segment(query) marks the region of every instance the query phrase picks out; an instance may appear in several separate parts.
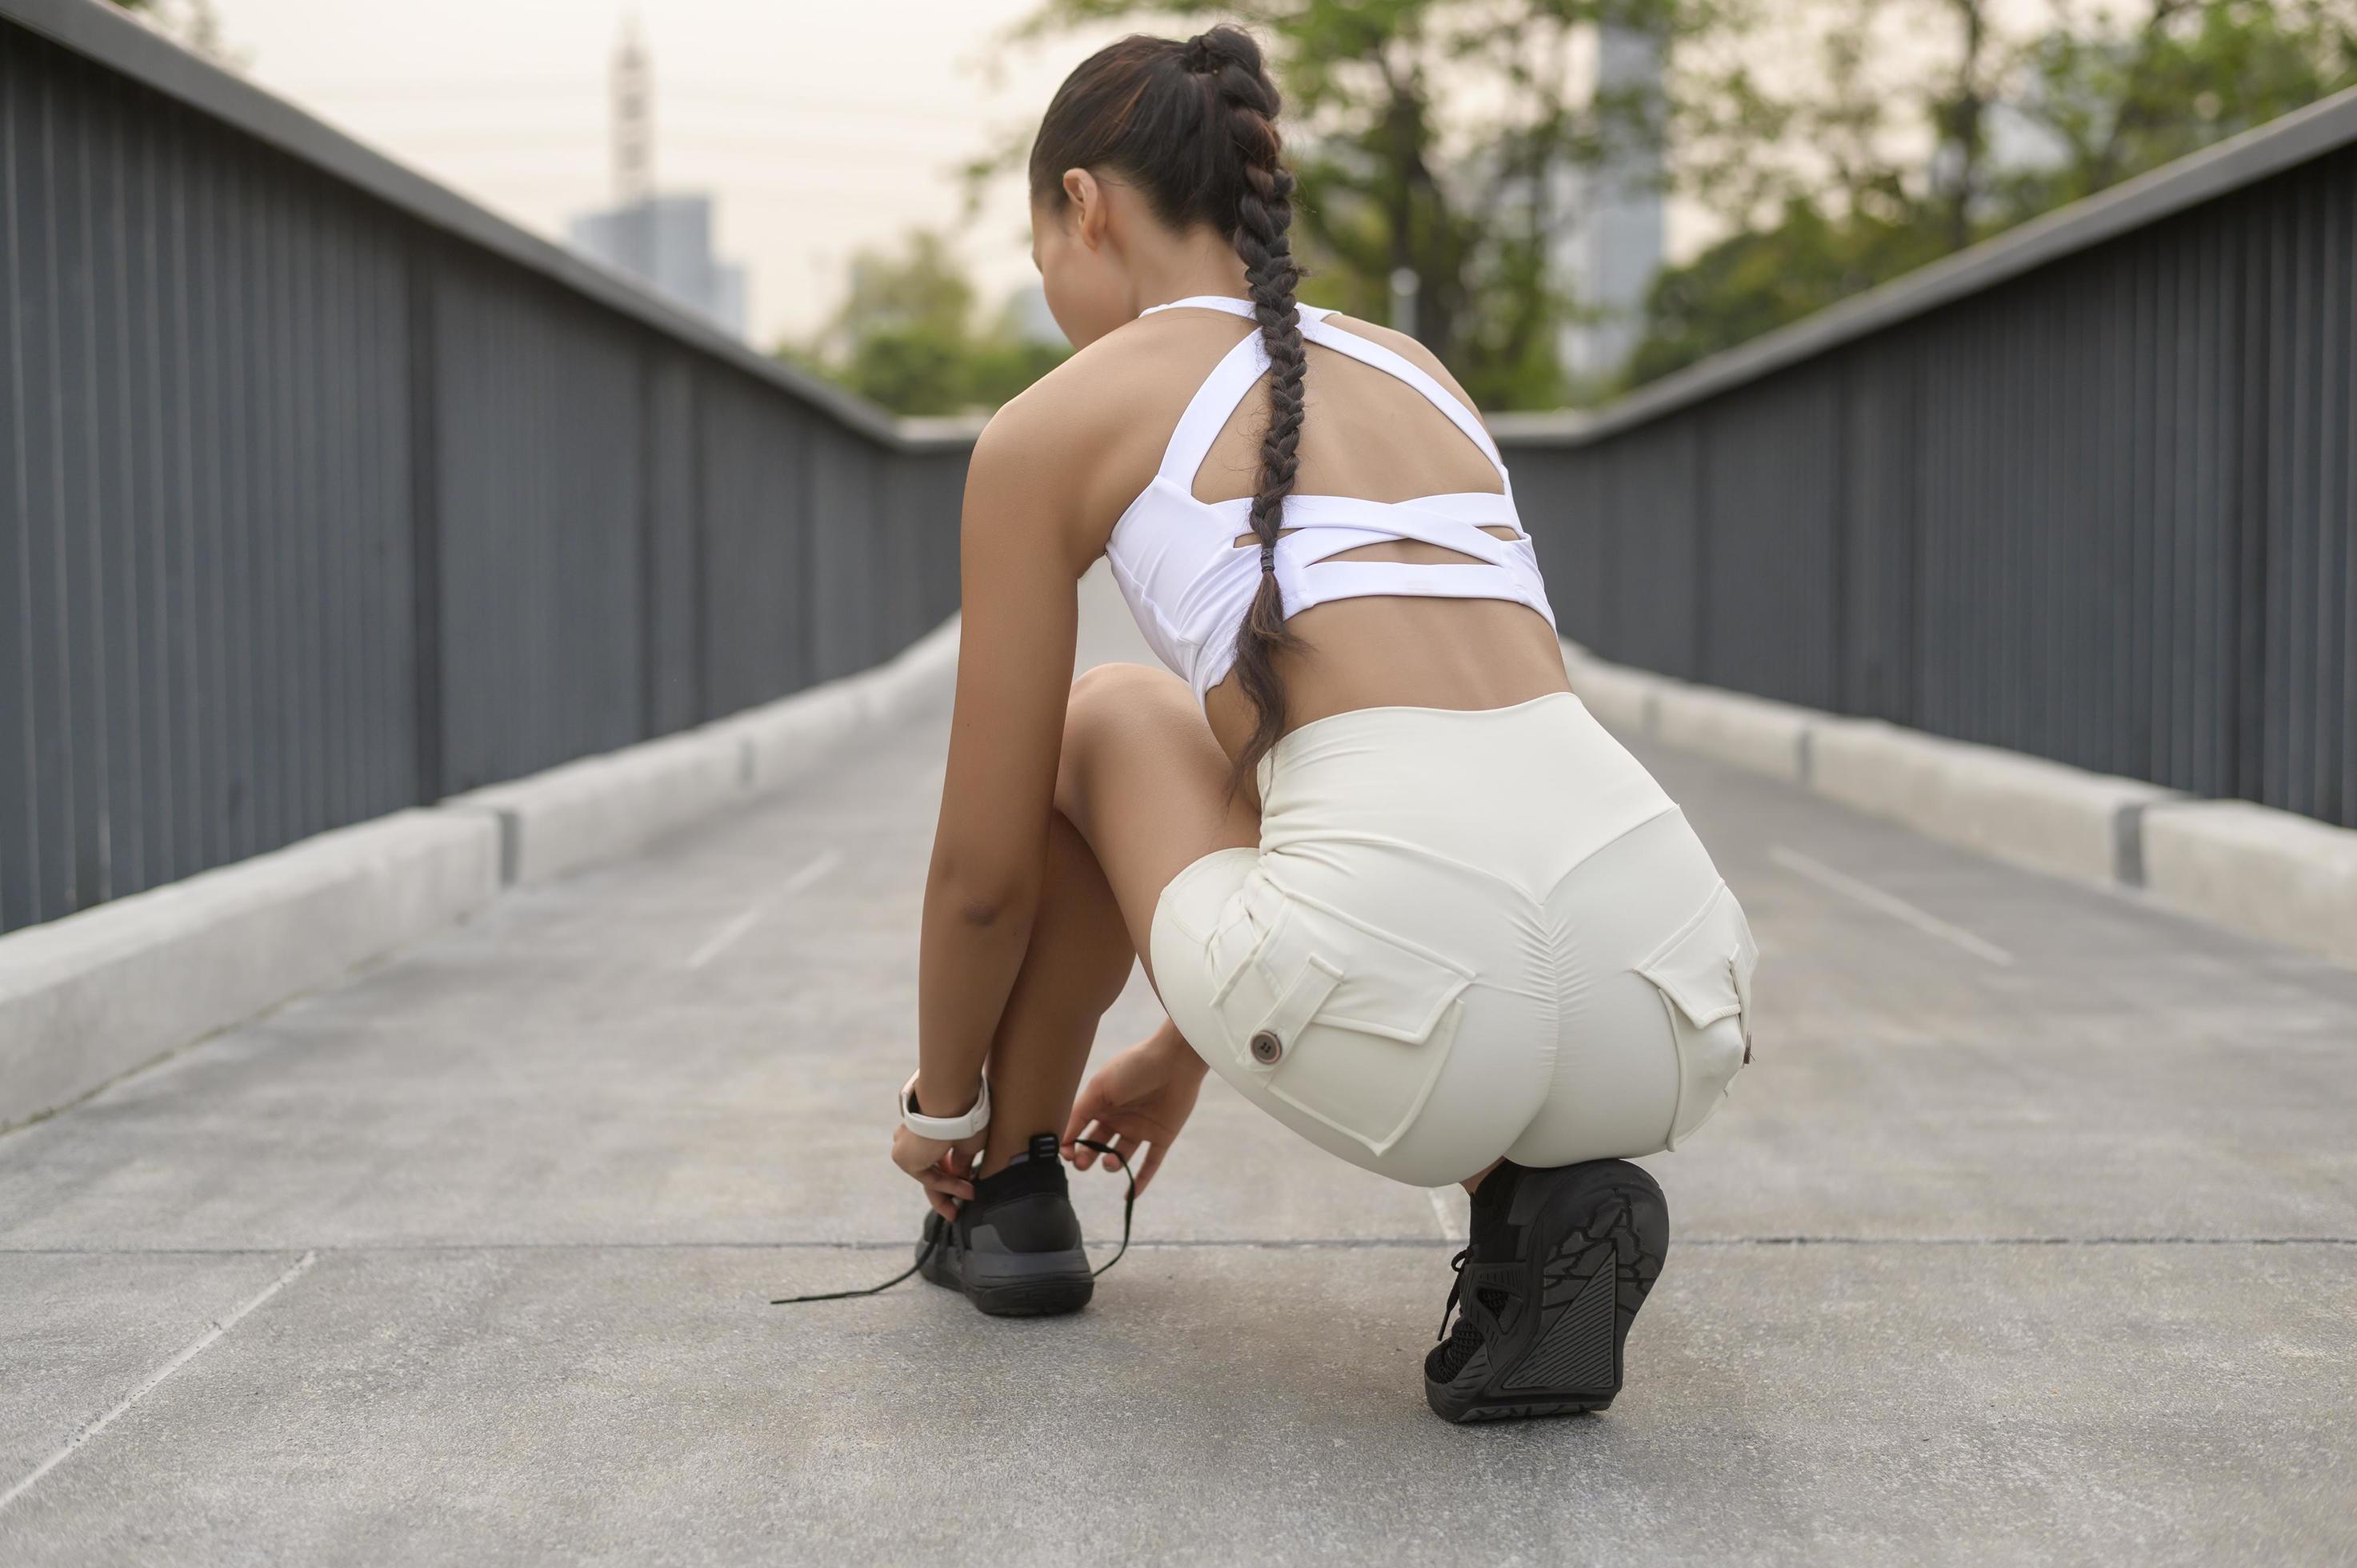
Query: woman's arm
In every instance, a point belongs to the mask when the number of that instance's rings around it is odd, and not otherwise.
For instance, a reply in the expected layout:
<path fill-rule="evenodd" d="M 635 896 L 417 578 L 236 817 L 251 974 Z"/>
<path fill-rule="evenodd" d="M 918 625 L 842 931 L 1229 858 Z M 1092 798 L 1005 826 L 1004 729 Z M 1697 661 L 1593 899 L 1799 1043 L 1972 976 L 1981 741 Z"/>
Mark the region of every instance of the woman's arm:
<path fill-rule="evenodd" d="M 927 1115 L 957 1116 L 977 1100 L 983 1064 L 1026 950 L 1040 885 L 1068 694 L 1075 660 L 1077 579 L 1088 564 L 1078 546 L 1075 445 L 1042 400 L 1025 398 L 1004 408 L 979 438 L 970 464 L 962 523 L 962 630 L 948 764 L 922 917 L 920 977 L 918 1104 Z"/>

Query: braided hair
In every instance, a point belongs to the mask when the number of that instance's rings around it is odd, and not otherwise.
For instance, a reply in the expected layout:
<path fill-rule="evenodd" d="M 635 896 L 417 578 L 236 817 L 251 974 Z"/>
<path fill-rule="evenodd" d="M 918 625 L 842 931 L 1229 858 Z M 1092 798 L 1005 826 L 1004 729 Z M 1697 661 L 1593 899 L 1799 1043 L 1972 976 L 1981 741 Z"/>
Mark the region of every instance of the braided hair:
<path fill-rule="evenodd" d="M 1108 46 L 1076 68 L 1052 99 L 1031 152 L 1028 172 L 1034 199 L 1061 203 L 1064 170 L 1094 166 L 1114 171 L 1143 192 L 1159 219 L 1176 230 L 1208 224 L 1227 236 L 1243 262 L 1255 319 L 1268 360 L 1269 418 L 1261 446 L 1249 525 L 1259 542 L 1260 585 L 1238 631 L 1233 672 L 1255 715 L 1255 726 L 1235 763 L 1230 789 L 1236 789 L 1285 731 L 1286 696 L 1275 660 L 1298 641 L 1287 627 L 1275 564 L 1285 504 L 1296 483 L 1304 410 L 1305 345 L 1297 318 L 1296 293 L 1300 275 L 1290 248 L 1294 177 L 1283 165 L 1276 121 L 1282 100 L 1251 34 L 1222 25 L 1184 42 L 1135 35 Z"/>

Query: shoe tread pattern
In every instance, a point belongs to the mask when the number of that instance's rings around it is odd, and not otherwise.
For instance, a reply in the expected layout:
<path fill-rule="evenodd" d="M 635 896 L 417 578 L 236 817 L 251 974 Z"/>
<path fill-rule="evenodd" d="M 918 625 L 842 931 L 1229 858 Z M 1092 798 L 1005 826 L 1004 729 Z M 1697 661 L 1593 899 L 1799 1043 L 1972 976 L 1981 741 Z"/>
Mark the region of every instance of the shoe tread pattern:
<path fill-rule="evenodd" d="M 1604 1191 L 1593 1194 L 1586 1221 L 1566 1232 L 1543 1267 L 1540 1309 L 1544 1328 L 1514 1366 L 1495 1368 L 1485 1343 L 1446 1386 L 1426 1381 L 1427 1401 L 1438 1414 L 1458 1423 L 1603 1411 L 1610 1406 L 1622 1383 L 1621 1354 L 1629 1326 L 1658 1277 L 1663 1260 L 1661 1246 L 1648 1247 L 1636 1208 L 1642 1201 L 1661 1216 L 1661 1190 L 1640 1167 L 1629 1166 Z"/>
<path fill-rule="evenodd" d="M 1568 1305 L 1560 1309 L 1542 1337 L 1514 1370 L 1507 1391 L 1577 1390 L 1596 1391 L 1609 1397 L 1620 1383 L 1615 1327 L 1618 1314 L 1619 1277 L 1609 1250 L 1602 1250 L 1604 1266 L 1595 1266 Z"/>

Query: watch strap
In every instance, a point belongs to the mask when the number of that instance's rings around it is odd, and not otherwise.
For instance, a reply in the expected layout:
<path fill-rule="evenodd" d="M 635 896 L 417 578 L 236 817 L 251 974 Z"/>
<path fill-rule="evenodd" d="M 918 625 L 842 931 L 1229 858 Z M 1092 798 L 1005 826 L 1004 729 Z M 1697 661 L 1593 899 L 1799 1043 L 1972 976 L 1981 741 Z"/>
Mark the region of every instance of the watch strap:
<path fill-rule="evenodd" d="M 976 1104 L 959 1117 L 946 1118 L 925 1115 L 916 1108 L 914 1090 L 918 1075 L 913 1072 L 899 1096 L 899 1107 L 902 1124 L 920 1136 L 942 1141 L 954 1141 L 972 1136 L 986 1129 L 991 1115 L 987 1079 L 983 1079 Z"/>

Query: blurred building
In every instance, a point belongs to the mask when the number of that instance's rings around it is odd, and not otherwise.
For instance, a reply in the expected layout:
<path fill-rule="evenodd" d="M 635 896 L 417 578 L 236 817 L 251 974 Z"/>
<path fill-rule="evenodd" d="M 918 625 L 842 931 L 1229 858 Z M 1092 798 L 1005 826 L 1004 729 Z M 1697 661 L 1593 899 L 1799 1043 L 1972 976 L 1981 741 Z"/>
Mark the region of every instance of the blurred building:
<path fill-rule="evenodd" d="M 1665 242 L 1664 156 L 1659 144 L 1641 137 L 1597 166 L 1570 172 L 1556 208 L 1564 215 L 1553 255 L 1557 277 L 1577 309 L 1561 331 L 1557 354 L 1573 382 L 1597 382 L 1617 374 L 1642 336 L 1645 296 L 1663 261 Z M 1595 90 L 1600 98 L 1657 99 L 1663 70 L 1663 44 L 1657 36 L 1608 26 L 1598 30 Z"/>
<path fill-rule="evenodd" d="M 682 306 L 709 319 L 742 339 L 747 332 L 746 277 L 743 267 L 720 262 L 713 252 L 713 198 L 700 193 L 654 193 L 651 60 L 631 21 L 626 21 L 610 75 L 612 159 L 616 202 L 611 208 L 576 216 L 567 226 L 575 248 L 637 278 Z"/>
<path fill-rule="evenodd" d="M 674 302 L 708 318 L 741 338 L 748 332 L 745 268 L 716 259 L 712 242 L 714 205 L 711 197 L 699 192 L 646 196 L 626 205 L 579 215 L 569 220 L 569 238 L 575 248 L 641 280 Z"/>

